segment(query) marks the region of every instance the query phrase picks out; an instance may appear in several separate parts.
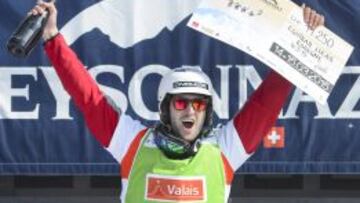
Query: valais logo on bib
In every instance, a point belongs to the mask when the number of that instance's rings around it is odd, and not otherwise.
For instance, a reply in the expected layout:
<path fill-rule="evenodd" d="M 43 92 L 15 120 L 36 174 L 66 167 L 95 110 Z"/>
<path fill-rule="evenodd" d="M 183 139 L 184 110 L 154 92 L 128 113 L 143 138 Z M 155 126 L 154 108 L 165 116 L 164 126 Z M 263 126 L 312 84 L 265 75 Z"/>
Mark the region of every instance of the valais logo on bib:
<path fill-rule="evenodd" d="M 146 180 L 146 188 L 145 199 L 148 200 L 163 201 L 176 202 L 180 201 L 183 202 L 206 201 L 206 182 L 204 176 L 166 176 L 160 175 L 148 174 Z"/>

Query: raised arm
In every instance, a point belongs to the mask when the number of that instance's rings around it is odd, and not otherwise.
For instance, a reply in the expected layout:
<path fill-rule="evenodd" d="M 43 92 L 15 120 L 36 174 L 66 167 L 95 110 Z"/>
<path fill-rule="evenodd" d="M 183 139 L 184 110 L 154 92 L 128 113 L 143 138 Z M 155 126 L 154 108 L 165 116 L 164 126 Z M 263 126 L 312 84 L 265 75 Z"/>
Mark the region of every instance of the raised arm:
<path fill-rule="evenodd" d="M 247 153 L 249 154 L 255 151 L 258 145 L 261 143 L 262 139 L 275 123 L 282 107 L 286 101 L 292 87 L 291 83 L 273 71 L 272 71 L 257 90 L 253 94 L 243 108 L 234 118 L 234 125 Z M 316 29 L 316 27 L 324 25 L 324 16 L 320 15 L 314 10 L 304 4 L 302 5 L 304 20 L 311 29 Z"/>
<path fill-rule="evenodd" d="M 45 41 L 45 50 L 61 81 L 66 91 L 70 94 L 78 108 L 80 109 L 83 114 L 89 129 L 96 138 L 104 147 L 108 146 L 117 125 L 119 118 L 119 113 L 115 111 L 107 101 L 104 95 L 99 88 L 97 84 L 87 71 L 76 55 L 69 47 L 66 43 L 62 35 L 58 33 L 57 22 L 57 12 L 54 3 L 48 3 L 40 1 L 37 6 L 30 13 L 35 15 L 41 13 L 46 9 L 49 11 L 49 20 L 44 30 L 43 37 Z"/>
<path fill-rule="evenodd" d="M 233 171 L 239 168 L 255 151 L 265 135 L 275 123 L 280 111 L 287 99 L 292 89 L 292 84 L 272 70 L 266 78 L 258 88 L 251 96 L 241 110 L 237 113 L 231 121 L 220 130 L 220 134 L 218 142 L 226 159 L 230 165 Z M 313 10 L 303 5 L 304 16 L 304 20 L 308 25 L 311 30 L 325 23 L 323 16 L 318 14 Z"/>
<path fill-rule="evenodd" d="M 291 91 L 292 87 L 291 83 L 276 73 L 277 72 L 272 71 L 263 82 L 260 86 L 251 96 L 241 111 L 236 114 L 233 120 L 235 128 L 242 142 L 247 153 L 249 154 L 254 152 L 264 136 L 274 124 L 277 119 L 278 115 L 288 96 Z"/>

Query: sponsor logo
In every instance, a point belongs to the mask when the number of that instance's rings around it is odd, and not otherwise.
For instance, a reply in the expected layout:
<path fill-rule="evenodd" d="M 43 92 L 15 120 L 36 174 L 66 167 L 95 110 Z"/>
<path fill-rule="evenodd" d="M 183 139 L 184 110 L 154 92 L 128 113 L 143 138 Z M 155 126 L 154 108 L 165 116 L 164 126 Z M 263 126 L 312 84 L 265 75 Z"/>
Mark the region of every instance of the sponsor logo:
<path fill-rule="evenodd" d="M 173 83 L 173 88 L 178 88 L 195 87 L 202 88 L 208 90 L 208 84 L 194 81 L 181 81 Z"/>
<path fill-rule="evenodd" d="M 263 138 L 264 148 L 284 148 L 285 146 L 285 132 L 284 127 L 273 127 L 265 137 Z"/>
<path fill-rule="evenodd" d="M 206 188 L 205 184 L 206 182 L 204 176 L 167 176 L 151 174 L 148 174 L 146 180 L 146 188 L 145 199 L 148 200 L 159 201 L 182 202 L 189 202 L 206 201 Z"/>
<path fill-rule="evenodd" d="M 43 66 L 39 67 L 0 67 L 0 85 L 1 89 L 0 96 L 0 119 L 39 119 L 40 115 L 41 109 L 51 108 L 52 114 L 41 115 L 44 117 L 51 117 L 52 120 L 73 120 L 70 110 L 70 97 L 63 87 L 53 68 Z M 342 71 L 343 77 L 350 77 L 355 78 L 354 83 L 345 88 L 349 88 L 344 95 L 333 102 L 323 105 L 317 104 L 313 98 L 303 93 L 300 89 L 296 89 L 289 99 L 289 105 L 283 109 L 279 116 L 279 119 L 298 120 L 304 118 L 314 120 L 336 120 L 348 123 L 348 119 L 360 119 L 360 111 L 357 107 L 360 97 L 359 91 L 360 81 L 360 66 L 348 66 Z M 159 119 L 157 111 L 152 111 L 145 105 L 145 101 L 142 95 L 142 87 L 146 87 L 145 78 L 150 75 L 157 74 L 163 75 L 167 73 L 170 68 L 162 65 L 150 65 L 142 67 L 135 72 L 133 76 L 127 77 L 124 73 L 126 68 L 116 65 L 99 65 L 89 69 L 90 75 L 94 78 L 103 73 L 111 74 L 123 80 L 131 81 L 129 87 L 124 91 L 103 85 L 99 85 L 107 95 L 112 96 L 113 101 L 117 102 L 124 113 L 130 105 L 141 118 L 151 121 Z M 234 79 L 239 81 L 236 90 L 240 92 L 239 100 L 234 102 L 240 109 L 245 103 L 248 97 L 248 88 L 256 88 L 261 84 L 262 80 L 260 74 L 256 70 L 254 66 L 244 65 L 218 65 L 214 68 L 220 72 L 219 78 L 221 78 L 221 87 L 228 87 L 231 83 L 230 74 L 230 70 L 234 70 L 238 72 L 239 77 Z M 219 92 L 214 92 L 214 113 L 221 119 L 229 119 L 232 113 L 229 103 L 230 103 L 231 93 L 228 88 L 220 88 Z M 30 99 L 38 94 L 35 89 L 28 85 L 21 88 L 12 86 L 24 80 L 24 78 L 31 78 L 39 84 L 46 83 L 49 87 L 49 92 L 45 93 L 51 95 L 54 99 L 55 107 L 49 107 L 47 103 Z M 303 104 L 313 104 L 316 114 L 304 116 L 297 114 L 297 112 Z M 26 99 L 27 105 L 31 104 L 31 108 L 25 109 L 19 109 L 14 101 L 16 97 Z"/>

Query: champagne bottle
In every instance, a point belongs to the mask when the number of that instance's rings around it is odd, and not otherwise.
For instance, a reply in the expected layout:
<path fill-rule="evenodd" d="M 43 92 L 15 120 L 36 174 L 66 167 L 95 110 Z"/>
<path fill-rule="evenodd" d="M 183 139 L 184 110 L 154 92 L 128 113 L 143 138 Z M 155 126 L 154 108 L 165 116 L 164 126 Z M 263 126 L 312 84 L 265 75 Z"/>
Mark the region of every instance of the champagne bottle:
<path fill-rule="evenodd" d="M 7 48 L 9 52 L 13 55 L 17 57 L 27 57 L 34 48 L 38 43 L 41 38 L 43 31 L 45 25 L 48 19 L 49 13 L 47 10 L 40 15 L 30 15 L 25 18 L 20 24 L 15 31 L 10 37 L 7 43 Z"/>

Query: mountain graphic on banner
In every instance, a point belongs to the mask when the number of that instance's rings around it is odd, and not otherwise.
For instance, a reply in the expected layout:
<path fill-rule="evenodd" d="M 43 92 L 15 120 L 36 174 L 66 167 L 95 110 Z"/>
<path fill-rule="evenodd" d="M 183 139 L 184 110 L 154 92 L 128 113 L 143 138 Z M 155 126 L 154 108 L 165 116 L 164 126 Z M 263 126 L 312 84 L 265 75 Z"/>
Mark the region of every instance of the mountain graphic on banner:
<path fill-rule="evenodd" d="M 126 0 L 106 0 L 95 4 L 84 10 L 69 21 L 61 30 L 66 39 L 69 44 L 73 44 L 76 40 L 84 34 L 91 31 L 96 28 L 100 30 L 106 35 L 108 35 L 111 41 L 121 47 L 124 48 L 130 47 L 139 42 L 146 39 L 150 39 L 156 36 L 159 32 L 165 28 L 169 30 L 173 30 L 175 26 L 192 13 L 192 12 L 197 6 L 200 0 L 154 0 L 150 1 L 146 0 L 134 0 L 130 1 Z"/>

